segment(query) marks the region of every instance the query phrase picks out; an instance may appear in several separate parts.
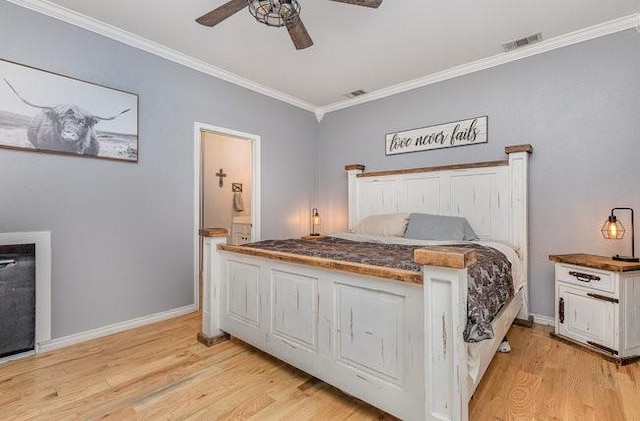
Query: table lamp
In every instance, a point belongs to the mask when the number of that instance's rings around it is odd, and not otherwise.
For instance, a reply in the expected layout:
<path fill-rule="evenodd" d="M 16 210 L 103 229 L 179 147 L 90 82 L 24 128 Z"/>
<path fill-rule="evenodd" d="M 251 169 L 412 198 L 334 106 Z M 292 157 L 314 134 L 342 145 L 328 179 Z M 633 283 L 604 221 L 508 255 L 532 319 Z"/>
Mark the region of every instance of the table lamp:
<path fill-rule="evenodd" d="M 631 212 L 631 256 L 622 256 L 618 255 L 612 256 L 613 260 L 629 262 L 638 262 L 640 261 L 639 257 L 635 257 L 634 222 L 634 212 L 632 208 L 624 207 L 616 207 L 611 210 L 610 215 L 603 225 L 601 231 L 605 239 L 614 239 L 612 240 L 622 239 L 625 233 L 625 229 L 615 215 L 615 211 L 622 210 L 627 210 Z"/>
<path fill-rule="evenodd" d="M 320 234 L 320 216 L 317 208 L 313 208 L 311 212 L 311 219 L 310 223 L 311 227 L 311 231 L 310 235 L 313 236 L 319 236 Z"/>

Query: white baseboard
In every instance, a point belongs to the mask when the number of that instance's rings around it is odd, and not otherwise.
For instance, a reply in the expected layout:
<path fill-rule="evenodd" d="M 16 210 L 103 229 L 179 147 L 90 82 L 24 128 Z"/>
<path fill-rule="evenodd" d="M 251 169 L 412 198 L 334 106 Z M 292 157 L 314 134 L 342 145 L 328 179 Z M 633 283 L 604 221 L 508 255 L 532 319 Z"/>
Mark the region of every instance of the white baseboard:
<path fill-rule="evenodd" d="M 40 343 L 37 349 L 37 353 L 45 352 L 65 347 L 105 336 L 165 320 L 194 312 L 198 310 L 197 305 L 191 304 L 186 306 L 122 322 L 102 327 L 88 331 L 78 333 Z"/>
<path fill-rule="evenodd" d="M 555 319 L 552 317 L 531 313 L 534 319 L 534 323 L 540 324 L 542 325 L 555 326 Z"/>

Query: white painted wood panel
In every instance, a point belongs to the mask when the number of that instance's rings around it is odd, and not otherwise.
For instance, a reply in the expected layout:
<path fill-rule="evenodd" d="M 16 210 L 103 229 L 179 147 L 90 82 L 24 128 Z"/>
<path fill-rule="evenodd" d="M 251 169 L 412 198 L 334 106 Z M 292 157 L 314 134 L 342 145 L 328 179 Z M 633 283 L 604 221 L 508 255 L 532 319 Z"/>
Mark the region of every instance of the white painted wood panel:
<path fill-rule="evenodd" d="M 343 284 L 336 284 L 336 293 L 337 327 L 336 331 L 337 347 L 337 359 L 344 364 L 403 387 L 404 349 L 402 339 L 404 328 L 403 312 L 404 306 L 404 297 L 391 293 Z"/>
<path fill-rule="evenodd" d="M 443 214 L 440 205 L 440 177 L 425 177 L 416 178 L 412 177 L 404 180 L 401 193 L 400 210 L 410 213 L 415 212 L 434 214 Z"/>
<path fill-rule="evenodd" d="M 223 303 L 222 298 L 227 296 L 220 291 L 223 286 L 222 280 L 226 278 L 226 274 L 223 275 L 226 266 L 217 250 L 217 245 L 226 243 L 226 237 L 205 237 L 204 244 L 202 273 L 203 279 L 203 306 L 202 311 L 203 315 L 202 326 L 202 330 L 205 335 L 209 337 L 215 337 L 223 334 L 220 327 Z"/>
<path fill-rule="evenodd" d="M 361 198 L 359 206 L 362 218 L 372 215 L 385 214 L 398 212 L 399 207 L 398 202 L 399 192 L 397 187 L 397 183 L 393 180 L 389 181 L 385 180 L 372 179 L 367 183 L 362 186 Z"/>
<path fill-rule="evenodd" d="M 453 175 L 451 178 L 451 214 L 454 216 L 460 216 L 466 218 L 478 236 L 482 239 L 489 239 L 493 238 L 497 235 L 494 228 L 493 211 L 493 201 L 496 200 L 496 174 L 480 174 L 478 175 Z"/>
<path fill-rule="evenodd" d="M 611 293 L 618 296 L 616 276 L 613 272 L 591 268 L 583 267 L 575 265 L 560 264 L 556 264 L 555 269 L 556 279 L 560 281 L 580 287 L 584 287 L 592 289 L 599 290 Z"/>
<path fill-rule="evenodd" d="M 573 288 L 560 284 L 558 287 L 558 296 L 564 303 L 564 322 L 559 324 L 559 333 L 564 336 L 578 340 L 582 342 L 592 341 L 616 350 L 618 347 L 615 340 L 615 329 L 611 329 L 615 324 L 615 317 L 616 305 L 610 302 L 596 299 L 587 296 L 587 291 L 577 288 Z"/>
<path fill-rule="evenodd" d="M 625 310 L 623 333 L 623 349 L 627 351 L 632 355 L 639 353 L 640 349 L 640 276 L 630 276 L 622 280 L 624 283 L 624 291 L 623 302 Z"/>
<path fill-rule="evenodd" d="M 515 192 L 511 187 L 511 183 L 513 176 L 510 166 L 508 171 L 504 171 L 496 172 L 496 179 L 495 190 L 492 194 L 494 199 L 491 212 L 494 230 L 492 236 L 495 239 L 508 239 L 511 243 L 519 245 L 527 243 L 526 235 L 517 242 L 514 234 L 514 225 L 519 231 L 527 230 L 527 219 L 526 213 L 517 218 L 514 216 L 515 210 L 514 206 L 515 200 L 514 195 L 523 194 L 522 192 Z M 526 264 L 526 251 L 521 254 Z M 524 250 L 528 248 L 524 246 Z"/>
<path fill-rule="evenodd" d="M 424 315 L 426 335 L 425 354 L 425 390 L 429 391 L 426 402 L 426 414 L 434 419 L 457 420 L 466 420 L 468 416 L 468 383 L 467 346 L 461 339 L 467 318 L 466 306 L 462 307 L 457 304 L 461 302 L 466 303 L 467 291 L 467 270 L 454 270 L 436 267 L 422 267 L 425 274 L 424 297 Z"/>
<path fill-rule="evenodd" d="M 228 264 L 228 280 L 227 313 L 230 318 L 258 327 L 259 319 L 259 308 L 258 295 L 260 266 L 255 264 L 249 264 L 231 260 Z"/>
<path fill-rule="evenodd" d="M 317 277 L 305 276 L 290 272 L 273 269 L 271 273 L 271 288 L 273 300 L 272 323 L 272 331 L 273 335 L 283 340 L 292 342 L 315 351 L 317 347 L 317 322 L 318 312 Z"/>
<path fill-rule="evenodd" d="M 528 154 L 510 154 L 509 159 L 509 180 L 505 191 L 510 199 L 507 203 L 509 210 L 509 218 L 511 223 L 509 240 L 520 247 L 522 255 L 528 256 Z M 524 257 L 523 262 L 525 266 L 525 275 L 528 263 L 528 259 Z M 504 191 L 501 187 L 498 191 Z"/>

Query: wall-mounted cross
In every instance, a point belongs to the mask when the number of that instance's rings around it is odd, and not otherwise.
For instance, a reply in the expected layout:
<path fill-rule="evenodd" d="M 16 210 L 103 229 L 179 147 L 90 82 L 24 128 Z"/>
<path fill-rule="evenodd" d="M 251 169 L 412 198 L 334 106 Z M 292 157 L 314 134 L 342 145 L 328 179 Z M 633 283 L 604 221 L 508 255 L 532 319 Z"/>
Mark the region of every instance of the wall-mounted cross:
<path fill-rule="evenodd" d="M 218 178 L 219 176 L 219 187 L 222 188 L 223 186 L 223 178 L 227 177 L 227 174 L 225 173 L 224 172 L 222 168 L 221 168 L 219 172 L 215 174 Z"/>

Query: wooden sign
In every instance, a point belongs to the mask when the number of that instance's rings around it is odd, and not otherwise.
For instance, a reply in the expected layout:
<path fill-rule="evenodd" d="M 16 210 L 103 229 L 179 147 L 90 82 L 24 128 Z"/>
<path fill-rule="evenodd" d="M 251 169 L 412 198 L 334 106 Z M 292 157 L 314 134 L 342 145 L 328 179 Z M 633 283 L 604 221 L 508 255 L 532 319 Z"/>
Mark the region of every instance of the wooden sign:
<path fill-rule="evenodd" d="M 400 132 L 387 134 L 385 140 L 385 154 L 390 155 L 468 145 L 488 142 L 487 134 L 488 130 L 488 116 L 483 116 L 460 121 Z"/>

